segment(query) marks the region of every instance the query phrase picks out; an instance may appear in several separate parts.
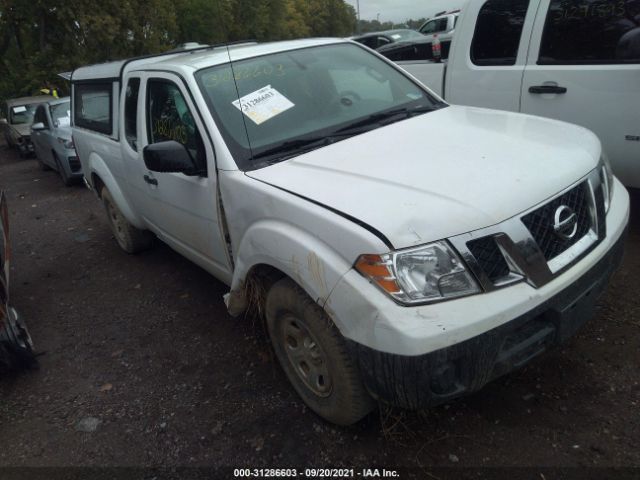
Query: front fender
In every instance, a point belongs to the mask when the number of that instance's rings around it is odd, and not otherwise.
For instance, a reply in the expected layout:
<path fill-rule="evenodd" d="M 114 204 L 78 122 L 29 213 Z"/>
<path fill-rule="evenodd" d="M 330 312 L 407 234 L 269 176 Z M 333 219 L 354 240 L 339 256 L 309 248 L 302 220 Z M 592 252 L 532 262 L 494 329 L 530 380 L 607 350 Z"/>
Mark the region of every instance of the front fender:
<path fill-rule="evenodd" d="M 266 219 L 257 222 L 248 229 L 241 240 L 236 257 L 236 264 L 231 287 L 232 296 L 243 291 L 246 278 L 253 267 L 259 265 L 268 265 L 279 270 L 294 280 L 315 301 L 322 307 L 338 281 L 351 268 L 351 264 L 328 245 L 309 233 L 297 227 L 278 220 Z"/>
<path fill-rule="evenodd" d="M 94 174 L 98 176 L 111 195 L 117 207 L 131 225 L 139 229 L 146 229 L 145 225 L 140 217 L 137 216 L 131 206 L 110 170 L 102 158 L 93 151 L 89 157 L 89 161 L 91 173 L 91 180 L 94 190 L 98 187 L 94 184 L 93 177 Z M 100 194 L 96 189 L 96 193 Z"/>

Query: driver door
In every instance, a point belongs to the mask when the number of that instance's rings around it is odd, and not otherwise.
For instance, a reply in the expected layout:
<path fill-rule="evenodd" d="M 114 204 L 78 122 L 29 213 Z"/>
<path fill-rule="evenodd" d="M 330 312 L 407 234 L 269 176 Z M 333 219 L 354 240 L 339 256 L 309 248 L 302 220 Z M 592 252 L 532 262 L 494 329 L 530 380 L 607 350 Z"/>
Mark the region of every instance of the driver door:
<path fill-rule="evenodd" d="M 186 148 L 203 173 L 191 177 L 182 173 L 163 173 L 150 171 L 143 166 L 138 175 L 142 174 L 142 180 L 146 185 L 148 198 L 145 219 L 154 232 L 173 248 L 219 277 L 227 277 L 231 271 L 231 264 L 219 214 L 217 182 L 214 151 L 198 112 L 181 79 L 169 73 L 154 73 L 144 79 L 144 95 L 140 100 L 144 105 L 139 136 L 139 162 L 144 165 L 143 152 L 146 145 L 167 141 L 176 141 Z"/>

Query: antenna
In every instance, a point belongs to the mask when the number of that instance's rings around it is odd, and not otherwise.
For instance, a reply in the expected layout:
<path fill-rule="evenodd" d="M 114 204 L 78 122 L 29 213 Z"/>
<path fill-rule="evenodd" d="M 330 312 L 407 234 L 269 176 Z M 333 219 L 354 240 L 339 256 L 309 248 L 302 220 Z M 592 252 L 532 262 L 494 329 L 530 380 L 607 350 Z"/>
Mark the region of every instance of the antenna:
<path fill-rule="evenodd" d="M 250 138 L 248 131 L 247 125 L 242 102 L 240 101 L 240 97 L 239 90 L 235 74 L 232 58 L 231 59 L 229 44 L 230 46 L 229 38 L 229 34 L 225 27 L 224 22 L 223 23 L 223 29 L 225 33 L 226 42 L 224 44 L 227 54 L 228 58 L 237 98 L 240 108 L 240 113 L 245 131 L 247 141 L 252 161 L 254 156 Z M 220 7 L 220 0 L 216 0 L 216 3 L 220 20 L 222 20 L 222 13 Z"/>
<path fill-rule="evenodd" d="M 239 102 L 240 110 L 240 114 L 242 118 L 243 123 L 248 144 L 251 157 L 252 161 L 254 156 L 249 135 L 245 116 L 243 108 L 243 104 L 240 100 L 240 96 L 232 60 L 230 54 L 229 45 L 227 45 L 226 48 L 232 75 L 237 97 Z"/>

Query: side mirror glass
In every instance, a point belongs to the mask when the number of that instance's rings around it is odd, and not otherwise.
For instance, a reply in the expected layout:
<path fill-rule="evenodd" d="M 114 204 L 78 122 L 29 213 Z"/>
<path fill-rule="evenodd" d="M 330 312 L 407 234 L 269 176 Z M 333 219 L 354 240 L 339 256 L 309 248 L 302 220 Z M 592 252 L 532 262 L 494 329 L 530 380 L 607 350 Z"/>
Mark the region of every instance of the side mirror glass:
<path fill-rule="evenodd" d="M 199 172 L 191 155 L 185 146 L 175 141 L 166 141 L 147 145 L 143 150 L 143 156 L 146 167 L 150 170 L 155 172 L 166 173 L 172 172 L 177 173 L 183 173 L 186 175 L 197 175 Z"/>
<path fill-rule="evenodd" d="M 36 123 L 34 123 L 31 128 L 35 131 L 41 131 L 46 129 L 44 123 L 40 122 Z"/>

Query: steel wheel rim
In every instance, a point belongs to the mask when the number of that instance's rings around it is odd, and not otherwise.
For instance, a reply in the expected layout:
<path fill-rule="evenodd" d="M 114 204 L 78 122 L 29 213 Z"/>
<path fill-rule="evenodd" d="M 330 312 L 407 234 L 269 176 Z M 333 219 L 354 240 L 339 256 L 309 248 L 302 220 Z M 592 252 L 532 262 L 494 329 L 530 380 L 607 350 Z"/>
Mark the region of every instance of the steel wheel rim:
<path fill-rule="evenodd" d="M 124 241 L 123 220 L 120 214 L 110 202 L 108 202 L 108 211 L 109 219 L 111 223 L 114 228 L 115 235 L 119 242 Z"/>
<path fill-rule="evenodd" d="M 332 380 L 328 370 L 327 357 L 317 340 L 301 320 L 292 315 L 286 315 L 283 320 L 282 337 L 282 344 L 290 364 L 302 382 L 316 395 L 320 397 L 328 397 L 332 392 Z"/>

